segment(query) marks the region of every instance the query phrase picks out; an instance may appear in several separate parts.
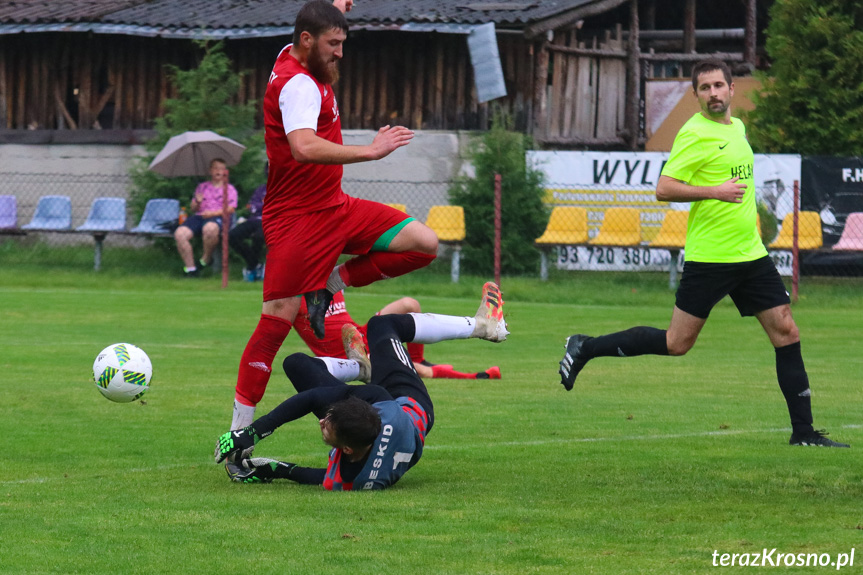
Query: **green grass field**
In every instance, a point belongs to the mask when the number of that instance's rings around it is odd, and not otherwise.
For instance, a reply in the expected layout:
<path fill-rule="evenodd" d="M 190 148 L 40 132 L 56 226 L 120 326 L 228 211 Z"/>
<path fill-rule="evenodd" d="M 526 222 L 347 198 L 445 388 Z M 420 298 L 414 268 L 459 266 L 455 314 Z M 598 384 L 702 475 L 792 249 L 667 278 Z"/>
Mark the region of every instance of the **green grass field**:
<path fill-rule="evenodd" d="M 713 553 L 830 554 L 831 561 L 857 547 L 852 573 L 863 565 L 863 427 L 861 419 L 863 292 L 814 283 L 794 308 L 812 386 L 816 424 L 853 447 L 849 450 L 788 447 L 790 429 L 769 343 L 753 319 L 740 319 L 729 301 L 718 305 L 693 352 L 681 358 L 598 359 L 587 366 L 572 392 L 564 392 L 556 372 L 564 338 L 575 331 L 597 334 L 638 325 L 666 326 L 674 300 L 663 276 L 556 275 L 547 285 L 524 277 L 502 280 L 511 335 L 507 343 L 449 342 L 427 347 L 427 358 L 468 371 L 500 365 L 502 381 L 428 381 L 436 407 L 436 422 L 421 462 L 390 490 L 372 493 L 331 493 L 286 482 L 263 485 L 234 485 L 212 460 L 213 442 L 229 425 L 238 360 L 260 312 L 260 286 L 234 281 L 223 291 L 215 278 L 191 281 L 134 257 L 106 255 L 100 274 L 86 267 L 92 252 L 46 264 L 18 258 L 8 246 L 0 249 L 0 419 L 3 423 L 5 455 L 0 471 L 0 573 L 7 574 L 347 574 L 458 574 L 703 573 L 715 571 Z M 348 293 L 351 314 L 360 321 L 397 296 L 416 295 L 427 312 L 473 315 L 484 279 L 465 277 L 454 287 L 445 274 L 419 273 Z M 102 347 L 124 340 L 145 348 L 155 365 L 152 386 L 142 403 L 114 404 L 101 397 L 91 380 L 91 364 Z M 258 446 L 256 454 L 323 466 L 327 452 L 312 418 L 288 424 Z M 271 409 L 293 390 L 281 370 L 276 369 L 258 413 Z M 837 570 L 831 567 L 776 567 L 777 572 L 806 573 Z M 304 349 L 293 333 L 277 358 Z"/>

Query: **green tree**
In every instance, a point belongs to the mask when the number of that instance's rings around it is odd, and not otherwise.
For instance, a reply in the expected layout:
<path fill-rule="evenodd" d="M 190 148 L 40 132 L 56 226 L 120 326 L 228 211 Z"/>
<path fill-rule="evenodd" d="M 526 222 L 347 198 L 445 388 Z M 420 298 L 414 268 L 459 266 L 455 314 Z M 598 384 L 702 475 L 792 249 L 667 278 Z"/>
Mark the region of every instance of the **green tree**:
<path fill-rule="evenodd" d="M 465 209 L 466 238 L 463 250 L 465 270 L 485 276 L 493 272 L 494 236 L 494 196 L 495 174 L 501 174 L 501 191 L 501 268 L 503 273 L 512 274 L 536 273 L 539 253 L 532 242 L 542 234 L 548 219 L 548 212 L 543 203 L 544 189 L 544 173 L 527 165 L 524 152 L 529 148 L 530 139 L 523 134 L 511 131 L 511 120 L 501 113 L 495 113 L 491 130 L 471 145 L 469 156 L 475 168 L 475 178 L 458 178 L 449 190 L 450 202 Z"/>
<path fill-rule="evenodd" d="M 772 61 L 770 71 L 759 74 L 765 88 L 754 96 L 755 110 L 745 115 L 748 125 L 748 134 L 755 150 L 761 152 L 836 155 L 863 155 L 863 3 L 844 0 L 780 0 L 773 4 L 767 32 L 767 51 Z"/>
<path fill-rule="evenodd" d="M 243 206 L 255 188 L 265 182 L 264 169 L 265 156 L 263 133 L 254 127 L 256 106 L 254 102 L 238 105 L 231 103 L 241 86 L 241 76 L 233 72 L 230 59 L 224 53 L 222 43 L 210 44 L 199 42 L 197 47 L 203 52 L 199 65 L 194 69 L 182 70 L 175 66 L 169 66 L 172 83 L 176 86 L 177 97 L 164 101 L 165 113 L 155 121 L 156 136 L 146 143 L 146 154 L 133 164 L 130 172 L 132 180 L 131 203 L 140 215 L 147 200 L 153 198 L 176 198 L 183 204 L 190 198 L 196 185 L 205 178 L 199 177 L 166 178 L 149 171 L 147 167 L 170 138 L 186 131 L 209 130 L 233 139 L 246 146 L 241 162 L 230 168 L 230 181 L 238 190 L 240 197 L 239 205 Z"/>

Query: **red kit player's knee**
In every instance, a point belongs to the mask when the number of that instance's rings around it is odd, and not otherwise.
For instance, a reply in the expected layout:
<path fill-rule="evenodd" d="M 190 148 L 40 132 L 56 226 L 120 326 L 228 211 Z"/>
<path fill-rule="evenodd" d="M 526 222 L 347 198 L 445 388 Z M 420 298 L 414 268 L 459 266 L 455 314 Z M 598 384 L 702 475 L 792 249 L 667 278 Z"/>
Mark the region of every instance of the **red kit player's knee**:
<path fill-rule="evenodd" d="M 348 285 L 355 287 L 362 287 L 381 280 L 400 276 L 428 265 L 435 259 L 436 255 L 412 251 L 406 252 L 375 252 L 354 258 L 345 263 L 345 268 L 348 278 Z"/>

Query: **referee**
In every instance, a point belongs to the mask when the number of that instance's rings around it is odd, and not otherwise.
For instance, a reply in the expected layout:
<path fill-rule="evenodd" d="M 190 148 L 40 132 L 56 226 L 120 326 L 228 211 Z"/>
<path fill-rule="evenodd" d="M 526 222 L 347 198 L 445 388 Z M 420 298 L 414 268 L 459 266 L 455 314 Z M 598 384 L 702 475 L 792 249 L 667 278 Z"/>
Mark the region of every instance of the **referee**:
<path fill-rule="evenodd" d="M 787 404 L 793 429 L 789 444 L 834 447 L 850 447 L 827 438 L 827 433 L 813 429 L 809 383 L 803 362 L 798 328 L 792 317 L 788 293 L 760 238 L 756 225 L 756 207 L 753 173 L 754 156 L 746 138 L 744 124 L 729 113 L 734 87 L 728 65 L 716 59 L 697 63 L 692 70 L 693 92 L 702 110 L 687 121 L 676 136 L 669 158 L 658 181 L 656 196 L 660 202 L 691 202 L 685 248 L 685 263 L 670 324 L 667 331 L 644 326 L 598 337 L 575 334 L 567 339 L 565 356 L 560 362 L 561 384 L 568 390 L 572 389 L 577 375 L 591 358 L 609 356 L 627 357 L 647 354 L 681 356 L 692 348 L 714 305 L 729 294 L 742 316 L 756 316 L 774 347 L 778 382 Z"/>

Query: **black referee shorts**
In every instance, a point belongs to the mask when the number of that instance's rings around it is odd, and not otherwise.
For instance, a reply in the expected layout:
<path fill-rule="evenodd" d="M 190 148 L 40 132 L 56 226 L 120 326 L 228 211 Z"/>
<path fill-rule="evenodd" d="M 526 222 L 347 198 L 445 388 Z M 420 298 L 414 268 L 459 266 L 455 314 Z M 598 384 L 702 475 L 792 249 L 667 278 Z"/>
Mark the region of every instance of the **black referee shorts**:
<path fill-rule="evenodd" d="M 392 315 L 374 316 L 369 320 L 367 334 L 372 369 L 371 384 L 383 387 L 395 398 L 402 397 L 411 397 L 425 410 L 429 420 L 427 432 L 431 430 L 434 421 L 433 404 L 425 384 L 418 375 L 408 354 L 401 342 L 412 341 L 415 334 L 415 324 L 409 315 L 393 314 Z"/>
<path fill-rule="evenodd" d="M 682 276 L 676 295 L 676 306 L 683 311 L 702 319 L 707 319 L 712 308 L 725 296 L 729 295 L 736 306 L 741 316 L 752 316 L 762 311 L 790 303 L 789 295 L 775 266 L 769 256 L 752 261 L 736 263 L 719 263 L 685 262 Z"/>

